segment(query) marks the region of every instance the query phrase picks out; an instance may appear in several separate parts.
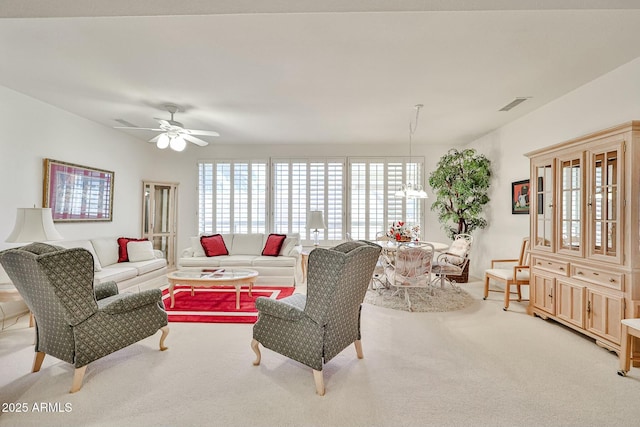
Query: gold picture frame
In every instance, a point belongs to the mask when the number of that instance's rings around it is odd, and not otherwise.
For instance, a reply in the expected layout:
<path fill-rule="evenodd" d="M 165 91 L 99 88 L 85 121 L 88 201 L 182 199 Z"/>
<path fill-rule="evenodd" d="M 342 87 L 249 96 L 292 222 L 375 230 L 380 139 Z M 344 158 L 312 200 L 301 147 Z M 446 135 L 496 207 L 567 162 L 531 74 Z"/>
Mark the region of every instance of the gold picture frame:
<path fill-rule="evenodd" d="M 43 207 L 52 209 L 52 215 L 55 222 L 113 221 L 113 198 L 114 172 L 45 158 L 44 163 Z"/>

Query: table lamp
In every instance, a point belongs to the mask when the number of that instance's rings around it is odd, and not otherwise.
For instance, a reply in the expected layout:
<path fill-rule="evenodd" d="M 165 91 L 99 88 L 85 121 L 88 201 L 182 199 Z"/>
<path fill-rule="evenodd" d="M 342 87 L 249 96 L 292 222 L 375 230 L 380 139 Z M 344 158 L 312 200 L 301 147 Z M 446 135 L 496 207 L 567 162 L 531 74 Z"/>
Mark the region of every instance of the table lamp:
<path fill-rule="evenodd" d="M 309 211 L 309 217 L 308 226 L 310 230 L 313 230 L 314 236 L 314 246 L 319 246 L 319 229 L 323 229 L 327 227 L 324 225 L 323 215 L 322 211 Z"/>
<path fill-rule="evenodd" d="M 52 216 L 51 208 L 17 208 L 15 227 L 5 242 L 12 243 L 42 242 L 54 240 L 62 240 L 63 238 L 55 228 Z"/>

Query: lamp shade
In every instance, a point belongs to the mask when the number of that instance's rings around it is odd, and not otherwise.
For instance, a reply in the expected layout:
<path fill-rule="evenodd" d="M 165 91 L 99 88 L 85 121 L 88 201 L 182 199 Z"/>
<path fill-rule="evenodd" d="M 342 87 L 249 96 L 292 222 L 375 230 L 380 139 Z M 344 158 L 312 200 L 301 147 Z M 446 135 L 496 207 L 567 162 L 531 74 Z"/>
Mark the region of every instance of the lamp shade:
<path fill-rule="evenodd" d="M 309 214 L 309 218 L 308 225 L 309 229 L 314 230 L 327 228 L 326 227 L 324 223 L 322 211 L 310 211 Z"/>
<path fill-rule="evenodd" d="M 169 146 L 170 140 L 170 138 L 167 133 L 162 133 L 159 137 L 157 141 L 157 147 L 160 149 L 165 149 Z"/>
<path fill-rule="evenodd" d="M 63 238 L 55 228 L 52 217 L 51 208 L 18 208 L 17 210 L 15 226 L 12 232 L 6 240 L 6 242 L 13 243 L 40 242 L 55 240 L 62 240 Z"/>
<path fill-rule="evenodd" d="M 180 135 L 176 135 L 178 136 L 173 137 L 170 142 L 170 148 L 174 150 L 179 152 L 184 150 L 186 147 L 186 142 L 184 138 Z"/>

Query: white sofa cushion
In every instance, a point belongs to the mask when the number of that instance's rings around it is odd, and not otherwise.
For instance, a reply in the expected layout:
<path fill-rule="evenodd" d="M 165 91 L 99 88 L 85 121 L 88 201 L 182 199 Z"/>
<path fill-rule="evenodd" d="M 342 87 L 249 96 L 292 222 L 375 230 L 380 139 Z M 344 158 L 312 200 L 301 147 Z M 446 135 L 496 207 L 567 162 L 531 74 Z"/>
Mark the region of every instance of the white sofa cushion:
<path fill-rule="evenodd" d="M 252 255 L 257 256 L 261 254 L 264 244 L 264 234 L 234 234 L 231 249 L 228 245 L 229 255 Z"/>
<path fill-rule="evenodd" d="M 92 254 L 94 262 L 94 272 L 98 272 L 102 270 L 102 267 L 93 246 L 89 240 L 77 240 L 73 241 L 57 241 L 50 243 L 67 249 L 74 248 L 82 248 L 88 250 Z"/>
<path fill-rule="evenodd" d="M 136 277 L 138 274 L 138 270 L 134 267 L 130 266 L 129 263 L 119 263 L 121 264 L 116 264 L 105 267 L 99 272 L 95 273 L 94 278 L 95 283 L 102 283 L 108 281 L 122 282 L 122 281 Z"/>
<path fill-rule="evenodd" d="M 248 267 L 252 265 L 252 260 L 258 256 L 255 255 L 233 255 L 225 257 L 215 257 L 218 258 L 222 258 L 219 263 L 219 267 L 224 267 L 228 266 L 229 267 L 233 266 L 244 267 Z"/>
<path fill-rule="evenodd" d="M 296 258 L 293 257 L 283 256 L 274 257 L 270 256 L 259 256 L 253 258 L 251 265 L 258 267 L 294 267 L 296 264 Z"/>
<path fill-rule="evenodd" d="M 208 257 L 186 257 L 180 258 L 179 263 L 179 268 L 200 267 L 219 267 L 221 259 L 228 257 L 229 256 L 224 256 Z"/>
<path fill-rule="evenodd" d="M 117 263 L 119 255 L 119 247 L 116 238 L 112 237 L 105 238 L 95 238 L 90 240 L 97 255 L 100 263 L 103 269 L 106 267 Z"/>
<path fill-rule="evenodd" d="M 131 241 L 127 243 L 127 249 L 128 257 L 130 262 L 146 261 L 151 260 L 155 258 L 153 246 L 152 242 L 147 240 L 148 241 Z"/>
<path fill-rule="evenodd" d="M 139 276 L 149 272 L 163 268 L 167 265 L 166 259 L 162 258 L 154 258 L 149 260 L 134 262 L 128 262 L 129 266 L 134 267 L 137 271 Z M 124 263 L 120 263 L 121 265 Z"/>
<path fill-rule="evenodd" d="M 206 256 L 203 248 L 200 241 L 200 236 L 195 236 L 197 237 L 191 237 L 190 239 L 191 243 L 191 247 L 193 250 L 193 256 L 196 257 L 202 257 Z"/>
<path fill-rule="evenodd" d="M 294 251 L 295 246 L 299 245 L 300 238 L 298 233 L 287 234 L 287 238 L 284 241 L 280 252 L 280 256 L 288 256 L 295 255 L 291 252 Z"/>

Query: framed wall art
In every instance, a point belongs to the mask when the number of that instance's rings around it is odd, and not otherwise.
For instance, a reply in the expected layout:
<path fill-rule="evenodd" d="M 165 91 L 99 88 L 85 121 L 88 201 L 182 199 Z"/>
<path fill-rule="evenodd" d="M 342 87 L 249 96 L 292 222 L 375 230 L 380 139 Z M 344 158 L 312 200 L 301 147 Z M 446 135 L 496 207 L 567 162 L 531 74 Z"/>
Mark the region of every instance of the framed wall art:
<path fill-rule="evenodd" d="M 112 221 L 114 172 L 50 159 L 44 159 L 43 207 L 51 208 L 54 222 L 89 221 Z"/>
<path fill-rule="evenodd" d="M 512 192 L 511 196 L 512 208 L 512 214 L 529 214 L 530 200 L 530 183 L 528 179 L 527 180 L 517 181 L 512 183 Z"/>

